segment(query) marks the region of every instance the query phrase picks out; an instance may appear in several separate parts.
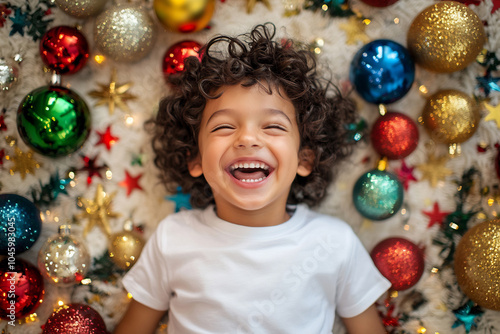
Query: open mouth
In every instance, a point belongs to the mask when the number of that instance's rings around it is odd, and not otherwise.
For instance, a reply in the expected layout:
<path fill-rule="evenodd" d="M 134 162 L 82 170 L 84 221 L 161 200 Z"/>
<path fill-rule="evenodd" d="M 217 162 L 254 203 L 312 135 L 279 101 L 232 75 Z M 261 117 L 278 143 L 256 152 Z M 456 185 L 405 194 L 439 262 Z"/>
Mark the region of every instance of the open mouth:
<path fill-rule="evenodd" d="M 265 179 L 270 173 L 270 167 L 266 164 L 262 162 L 239 162 L 234 164 L 229 167 L 229 172 L 237 179 L 242 182 L 249 182 L 247 183 L 259 182 Z"/>

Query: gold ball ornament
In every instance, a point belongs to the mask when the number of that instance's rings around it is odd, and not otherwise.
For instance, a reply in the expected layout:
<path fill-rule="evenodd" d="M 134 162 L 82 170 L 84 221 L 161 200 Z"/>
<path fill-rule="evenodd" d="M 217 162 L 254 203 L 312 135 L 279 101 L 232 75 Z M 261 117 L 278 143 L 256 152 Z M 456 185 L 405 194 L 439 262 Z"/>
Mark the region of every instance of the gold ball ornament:
<path fill-rule="evenodd" d="M 109 0 L 77 0 L 79 1 L 71 0 L 53 0 L 58 7 L 63 10 L 67 14 L 79 18 L 85 18 L 93 16 L 98 14 L 104 7 Z"/>
<path fill-rule="evenodd" d="M 38 255 L 38 267 L 42 275 L 47 278 L 50 282 L 60 286 L 69 286 L 77 284 L 85 277 L 90 265 L 90 256 L 84 243 L 80 240 L 70 234 L 70 225 L 61 225 L 59 229 L 59 234 L 49 238 L 41 248 Z"/>
<path fill-rule="evenodd" d="M 486 36 L 483 25 L 479 17 L 468 7 L 458 2 L 452 1 L 442 1 L 429 6 L 416 16 L 407 33 L 407 47 L 415 62 L 427 70 L 440 73 L 449 73 L 461 70 L 473 62 L 481 51 L 486 40 Z"/>
<path fill-rule="evenodd" d="M 441 90 L 429 97 L 424 107 L 420 121 L 424 126 L 431 137 L 436 142 L 451 145 L 462 143 L 469 139 L 477 130 L 480 119 L 480 115 L 479 108 L 476 102 L 466 94 L 460 91 L 459 90 Z"/>
<path fill-rule="evenodd" d="M 130 231 L 124 231 L 113 234 L 110 238 L 109 253 L 110 257 L 115 264 L 122 269 L 127 270 L 131 268 L 135 263 L 138 259 L 144 245 L 144 241 L 138 233 Z"/>
<path fill-rule="evenodd" d="M 154 0 L 154 10 L 159 20 L 166 29 L 176 32 L 189 33 L 198 31 L 205 28 L 211 20 L 215 7 L 215 0 Z"/>
<path fill-rule="evenodd" d="M 485 308 L 500 311 L 500 220 L 497 219 L 483 222 L 475 226 L 467 231 L 460 241 L 455 252 L 454 268 L 458 283 L 465 294 L 474 302 Z"/>
<path fill-rule="evenodd" d="M 157 34 L 155 24 L 145 8 L 139 5 L 123 3 L 114 6 L 108 9 L 96 17 L 94 29 L 94 38 L 97 48 L 105 55 L 118 62 L 132 62 L 140 60 L 148 54 L 154 45 Z"/>

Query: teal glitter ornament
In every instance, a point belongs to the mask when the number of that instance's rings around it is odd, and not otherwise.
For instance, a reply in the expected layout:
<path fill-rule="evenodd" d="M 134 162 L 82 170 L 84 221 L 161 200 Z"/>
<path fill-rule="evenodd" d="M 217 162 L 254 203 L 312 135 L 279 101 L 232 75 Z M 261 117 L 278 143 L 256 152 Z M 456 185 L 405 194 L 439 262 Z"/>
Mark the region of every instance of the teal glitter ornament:
<path fill-rule="evenodd" d="M 42 86 L 29 93 L 20 104 L 17 114 L 17 125 L 19 133 L 24 142 L 35 151 L 43 155 L 51 157 L 58 157 L 67 155 L 79 149 L 84 143 L 88 137 L 91 127 L 91 118 L 89 109 L 84 100 L 77 94 L 68 88 L 57 86 Z"/>
<path fill-rule="evenodd" d="M 369 219 L 379 221 L 389 218 L 398 212 L 402 205 L 403 201 L 403 186 L 396 176 L 388 172 L 381 170 L 375 169 L 367 172 L 360 177 L 354 185 L 353 194 L 354 205 L 360 214 Z"/>
<path fill-rule="evenodd" d="M 15 194 L 4 193 L 6 194 L 0 194 L 0 255 L 14 256 L 30 249 L 40 236 L 42 225 L 39 209 L 29 200 L 22 196 Z"/>

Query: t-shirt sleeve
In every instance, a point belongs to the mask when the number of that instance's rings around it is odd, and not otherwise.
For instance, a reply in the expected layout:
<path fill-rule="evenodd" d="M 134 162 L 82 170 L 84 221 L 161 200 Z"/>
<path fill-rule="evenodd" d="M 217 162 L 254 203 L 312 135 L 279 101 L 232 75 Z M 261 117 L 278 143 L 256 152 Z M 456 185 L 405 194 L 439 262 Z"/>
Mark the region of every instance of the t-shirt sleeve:
<path fill-rule="evenodd" d="M 349 252 L 346 258 L 346 262 L 341 273 L 337 292 L 337 311 L 340 316 L 346 318 L 353 317 L 360 314 L 364 311 L 380 298 L 382 294 L 390 288 L 391 284 L 378 270 L 374 264 L 370 256 L 358 238 L 350 228 L 349 230 L 349 237 L 345 239 L 349 241 L 350 245 L 346 245 Z"/>
<path fill-rule="evenodd" d="M 163 253 L 161 241 L 161 224 L 158 229 L 151 236 L 144 247 L 138 260 L 135 264 L 124 277 L 122 282 L 126 290 L 132 295 L 133 299 L 147 306 L 157 310 L 164 311 L 168 309 L 171 292 L 169 288 L 166 263 L 162 255 Z"/>

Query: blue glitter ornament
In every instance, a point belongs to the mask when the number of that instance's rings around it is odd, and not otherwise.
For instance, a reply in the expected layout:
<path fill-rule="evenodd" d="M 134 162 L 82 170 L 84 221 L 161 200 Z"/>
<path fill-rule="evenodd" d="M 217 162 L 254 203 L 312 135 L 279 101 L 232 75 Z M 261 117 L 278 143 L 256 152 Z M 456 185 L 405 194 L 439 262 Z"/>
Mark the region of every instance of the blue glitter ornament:
<path fill-rule="evenodd" d="M 353 194 L 353 198 L 354 204 L 359 213 L 365 217 L 372 220 L 383 220 L 391 217 L 401 208 L 403 201 L 403 186 L 396 176 L 385 171 L 375 169 L 367 172 L 360 177 L 354 185 Z"/>
<path fill-rule="evenodd" d="M 29 200 L 21 196 L 14 194 L 0 194 L 0 254 L 12 256 L 17 255 L 29 249 L 37 240 L 40 235 L 41 229 L 41 221 L 40 212 L 36 206 Z"/>
<path fill-rule="evenodd" d="M 401 45 L 391 40 L 380 39 L 371 42 L 363 46 L 355 55 L 350 66 L 350 80 L 361 97 L 368 102 L 376 104 L 388 104 L 396 101 L 402 98 L 409 90 L 413 83 L 415 75 L 415 66 L 407 49 Z"/>

